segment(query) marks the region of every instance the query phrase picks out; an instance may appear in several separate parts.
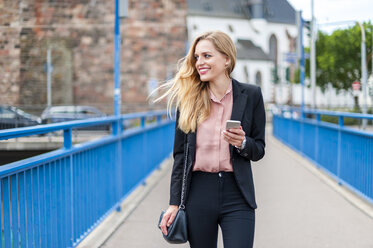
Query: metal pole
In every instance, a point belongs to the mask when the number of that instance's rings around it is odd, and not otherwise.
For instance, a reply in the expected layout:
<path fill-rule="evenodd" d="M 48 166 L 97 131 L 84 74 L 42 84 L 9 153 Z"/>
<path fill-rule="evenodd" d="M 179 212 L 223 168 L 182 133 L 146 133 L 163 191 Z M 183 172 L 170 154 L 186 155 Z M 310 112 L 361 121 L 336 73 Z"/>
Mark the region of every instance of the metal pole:
<path fill-rule="evenodd" d="M 362 72 L 361 78 L 361 82 L 363 90 L 363 99 L 362 110 L 363 114 L 367 114 L 367 76 L 366 59 L 366 55 L 365 36 L 365 31 L 363 25 L 359 22 L 357 22 L 359 25 L 361 29 L 362 38 L 361 45 L 361 74 Z M 363 129 L 366 129 L 367 121 L 367 119 L 363 119 Z"/>
<path fill-rule="evenodd" d="M 115 116 L 119 116 L 121 112 L 121 100 L 120 69 L 120 29 L 119 8 L 119 0 L 115 0 L 115 17 L 114 38 L 114 114 Z"/>
<path fill-rule="evenodd" d="M 316 107 L 316 57 L 315 38 L 315 27 L 314 8 L 314 0 L 311 0 L 311 12 L 312 16 L 311 27 L 311 62 L 311 76 L 312 96 L 312 103 L 311 105 L 314 110 Z"/>
<path fill-rule="evenodd" d="M 128 2 L 125 0 L 115 0 L 115 16 L 114 39 L 114 112 L 115 116 L 119 117 L 121 113 L 121 95 L 120 72 L 120 49 L 121 45 L 120 28 L 120 17 L 124 17 L 127 13 L 127 8 Z M 117 192 L 117 199 L 121 199 L 123 195 L 122 190 L 123 180 L 121 170 L 122 172 L 122 140 L 118 139 L 116 146 L 116 151 L 117 155 L 116 164 L 117 186 L 116 184 Z M 121 123 L 122 120 L 119 118 L 113 125 L 113 135 L 120 135 L 122 130 Z M 115 211 L 121 211 L 121 207 L 119 203 Z"/>
<path fill-rule="evenodd" d="M 371 41 L 372 42 L 371 57 L 371 68 L 372 66 L 370 77 L 372 79 L 371 86 L 373 89 L 373 24 L 371 27 L 372 38 Z M 373 94 L 371 94 L 371 112 L 372 110 L 371 114 L 373 114 Z"/>
<path fill-rule="evenodd" d="M 302 17 L 302 11 L 299 12 L 300 20 L 299 34 L 300 36 L 300 49 L 301 47 L 300 56 L 301 54 L 300 61 L 300 81 L 302 88 L 301 93 L 301 106 L 302 118 L 304 118 L 304 114 L 305 102 L 304 104 L 305 99 L 305 95 L 304 91 L 305 89 L 304 85 L 305 75 L 305 57 L 304 50 L 303 37 L 303 33 L 304 21 Z"/>
<path fill-rule="evenodd" d="M 51 59 L 51 48 L 49 47 L 47 51 L 47 105 L 49 108 L 52 104 L 52 100 L 51 81 L 52 68 Z"/>

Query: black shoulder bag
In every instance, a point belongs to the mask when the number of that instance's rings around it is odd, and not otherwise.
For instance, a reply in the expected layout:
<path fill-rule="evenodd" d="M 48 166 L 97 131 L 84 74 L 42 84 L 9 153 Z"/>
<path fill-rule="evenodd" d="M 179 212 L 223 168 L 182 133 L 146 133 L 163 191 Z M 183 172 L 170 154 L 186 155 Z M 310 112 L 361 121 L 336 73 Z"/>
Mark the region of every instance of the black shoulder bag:
<path fill-rule="evenodd" d="M 182 187 L 181 196 L 181 200 L 178 211 L 174 220 L 171 225 L 167 228 L 168 233 L 169 234 L 165 235 L 162 233 L 165 240 L 170 243 L 173 244 L 179 244 L 186 243 L 188 239 L 187 228 L 187 218 L 185 210 L 185 199 L 186 183 L 187 165 L 188 149 L 189 145 L 187 141 L 185 158 L 184 159 L 184 167 Z M 162 219 L 165 212 L 166 211 L 162 211 L 162 212 L 159 219 L 158 226 L 160 229 L 160 224 Z"/>

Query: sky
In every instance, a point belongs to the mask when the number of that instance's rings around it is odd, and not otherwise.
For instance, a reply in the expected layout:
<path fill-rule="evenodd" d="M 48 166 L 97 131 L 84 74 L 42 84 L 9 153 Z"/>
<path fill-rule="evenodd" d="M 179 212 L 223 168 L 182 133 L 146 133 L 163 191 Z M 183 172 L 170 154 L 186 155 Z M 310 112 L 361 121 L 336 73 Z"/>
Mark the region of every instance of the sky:
<path fill-rule="evenodd" d="M 368 22 L 370 20 L 373 24 L 373 0 L 314 0 L 314 15 L 318 24 L 318 28 L 322 30 L 327 32 L 331 32 L 336 29 L 341 28 L 346 28 L 354 24 L 352 21 Z M 311 0 L 287 0 L 296 10 L 302 10 L 302 15 L 304 19 L 311 20 Z M 324 25 L 327 23 L 342 22 L 346 21 L 351 21 L 350 23 L 346 23 L 335 25 Z"/>

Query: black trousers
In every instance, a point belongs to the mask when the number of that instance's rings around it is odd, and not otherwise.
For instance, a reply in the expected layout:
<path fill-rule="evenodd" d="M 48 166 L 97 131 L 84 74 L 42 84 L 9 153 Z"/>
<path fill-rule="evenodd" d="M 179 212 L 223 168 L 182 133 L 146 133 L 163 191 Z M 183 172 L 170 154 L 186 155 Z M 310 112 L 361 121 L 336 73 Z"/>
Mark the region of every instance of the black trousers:
<path fill-rule="evenodd" d="M 217 248 L 218 224 L 222 229 L 224 248 L 251 248 L 253 244 L 255 225 L 255 210 L 251 208 L 245 200 L 237 185 L 236 181 L 232 172 L 206 173 L 208 172 L 193 172 L 191 182 L 186 208 L 188 223 L 188 229 L 189 241 L 191 248 Z"/>

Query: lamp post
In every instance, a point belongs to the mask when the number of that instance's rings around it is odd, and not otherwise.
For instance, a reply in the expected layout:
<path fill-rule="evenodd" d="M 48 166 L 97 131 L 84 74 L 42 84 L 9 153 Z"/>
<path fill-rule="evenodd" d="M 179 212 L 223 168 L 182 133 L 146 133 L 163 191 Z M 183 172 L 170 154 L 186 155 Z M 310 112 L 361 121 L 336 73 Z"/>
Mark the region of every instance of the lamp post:
<path fill-rule="evenodd" d="M 47 62 L 46 66 L 47 76 L 47 106 L 50 107 L 52 106 L 52 77 L 53 67 L 52 63 L 51 54 L 52 50 L 50 46 L 47 51 Z"/>
<path fill-rule="evenodd" d="M 363 92 L 363 99 L 362 110 L 363 114 L 367 114 L 367 74 L 366 59 L 366 55 L 365 36 L 365 31 L 363 25 L 359 22 L 357 21 L 361 29 L 362 40 L 361 43 L 361 73 L 362 73 L 361 77 L 361 81 Z M 363 119 L 363 129 L 366 129 L 367 121 L 367 119 Z"/>
<path fill-rule="evenodd" d="M 304 113 L 305 103 L 304 105 L 305 97 L 304 89 L 305 71 L 305 56 L 304 52 L 303 35 L 304 21 L 302 17 L 302 11 L 298 11 L 300 12 L 297 12 L 297 22 L 299 35 L 298 36 L 297 52 L 299 60 L 300 70 L 300 74 L 301 94 L 301 115 L 303 119 L 305 115 Z"/>
<path fill-rule="evenodd" d="M 311 25 L 311 55 L 310 59 L 311 65 L 311 78 L 312 98 L 312 103 L 311 105 L 314 110 L 316 107 L 316 56 L 315 37 L 315 26 L 314 7 L 314 0 L 311 0 L 311 12 L 312 16 Z"/>
<path fill-rule="evenodd" d="M 115 116 L 119 116 L 121 112 L 121 95 L 120 74 L 120 50 L 121 46 L 120 27 L 120 18 L 127 17 L 128 15 L 128 1 L 126 0 L 115 0 L 115 15 L 114 38 L 114 114 Z"/>
<path fill-rule="evenodd" d="M 114 38 L 114 115 L 119 117 L 121 113 L 121 102 L 120 67 L 120 48 L 121 44 L 120 31 L 120 18 L 127 17 L 128 11 L 128 0 L 115 0 L 115 15 Z M 122 169 L 122 145 L 120 140 L 118 139 L 116 147 L 116 152 L 118 155 L 116 160 L 116 164 L 117 188 L 117 196 L 119 200 L 122 196 L 122 177 L 120 176 Z M 113 134 L 118 136 L 121 132 L 121 121 L 118 117 L 118 119 L 113 125 Z M 117 204 L 116 211 L 121 211 L 121 206 Z"/>
<path fill-rule="evenodd" d="M 368 80 L 369 84 L 370 88 L 369 86 L 369 94 L 371 98 L 371 111 L 372 111 L 371 113 L 373 114 L 373 25 L 371 26 L 372 40 L 371 38 L 372 43 L 371 58 L 371 65 L 372 67 L 370 76 Z"/>

